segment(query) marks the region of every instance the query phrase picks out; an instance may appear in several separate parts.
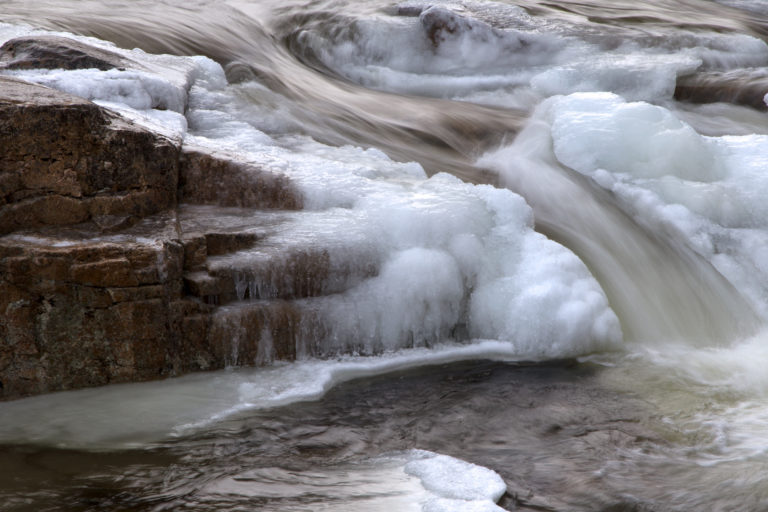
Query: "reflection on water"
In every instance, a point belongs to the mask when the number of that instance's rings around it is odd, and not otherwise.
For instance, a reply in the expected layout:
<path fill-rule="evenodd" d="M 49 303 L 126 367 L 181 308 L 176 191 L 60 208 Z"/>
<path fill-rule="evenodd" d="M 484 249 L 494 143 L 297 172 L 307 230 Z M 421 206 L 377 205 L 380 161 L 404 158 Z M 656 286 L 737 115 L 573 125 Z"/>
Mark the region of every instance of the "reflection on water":
<path fill-rule="evenodd" d="M 768 487 L 750 459 L 759 453 L 731 460 L 722 456 L 733 439 L 726 424 L 717 426 L 701 420 L 713 407 L 712 398 L 694 386 L 661 376 L 641 363 L 623 362 L 621 369 L 574 362 L 528 366 L 474 361 L 395 373 L 343 383 L 318 401 L 242 413 L 197 434 L 141 450 L 94 452 L 47 449 L 30 446 L 4 446 L 0 450 L 4 463 L 0 473 L 0 511 L 89 510 L 296 510 L 408 510 L 424 498 L 424 487 L 402 471 L 402 451 L 417 448 L 439 452 L 494 469 L 506 481 L 507 493 L 499 503 L 509 510 L 671 510 L 761 510 L 768 498 Z M 645 389 L 616 392 L 610 388 L 626 384 L 627 371 Z M 662 403 L 647 398 L 664 396 Z M 615 366 L 617 358 L 602 361 Z"/>
<path fill-rule="evenodd" d="M 402 472 L 396 460 L 381 455 L 416 448 L 442 453 L 495 469 L 508 485 L 508 494 L 500 503 L 505 506 L 554 504 L 572 510 L 594 510 L 598 504 L 607 506 L 623 499 L 598 475 L 605 463 L 618 458 L 622 450 L 656 445 L 658 438 L 645 421 L 649 413 L 641 400 L 616 394 L 600 386 L 596 367 L 570 363 L 536 366 L 523 366 L 486 362 L 469 362 L 397 373 L 343 383 L 318 401 L 299 403 L 275 409 L 248 412 L 222 422 L 201 433 L 146 450 L 96 453 L 6 445 L 2 450 L 5 471 L 0 482 L 1 510 L 56 510 L 64 504 L 67 510 L 169 510 L 187 507 L 198 510 L 384 510 L 393 503 L 417 503 L 423 488 Z"/>

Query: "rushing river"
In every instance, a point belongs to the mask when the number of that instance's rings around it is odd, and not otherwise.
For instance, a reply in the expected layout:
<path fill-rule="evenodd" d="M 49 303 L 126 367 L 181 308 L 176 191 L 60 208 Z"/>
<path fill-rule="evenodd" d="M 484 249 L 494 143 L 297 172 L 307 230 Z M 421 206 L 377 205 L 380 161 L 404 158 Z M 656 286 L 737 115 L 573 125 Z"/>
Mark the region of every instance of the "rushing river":
<path fill-rule="evenodd" d="M 301 190 L 307 210 L 290 217 L 283 237 L 328 248 L 330 261 L 375 264 L 379 271 L 309 305 L 323 321 L 323 339 L 308 337 L 301 361 L 194 375 L 166 381 L 61 393 L 0 404 L 0 511 L 87 510 L 155 511 L 168 510 L 366 510 L 759 511 L 768 509 L 768 181 L 768 4 L 762 0 L 440 2 L 211 0 L 4 0 L 0 8 L 0 42 L 22 35 L 57 32 L 104 47 L 114 46 L 149 71 L 4 71 L 9 74 L 88 97 L 158 131 L 287 173 Z"/>

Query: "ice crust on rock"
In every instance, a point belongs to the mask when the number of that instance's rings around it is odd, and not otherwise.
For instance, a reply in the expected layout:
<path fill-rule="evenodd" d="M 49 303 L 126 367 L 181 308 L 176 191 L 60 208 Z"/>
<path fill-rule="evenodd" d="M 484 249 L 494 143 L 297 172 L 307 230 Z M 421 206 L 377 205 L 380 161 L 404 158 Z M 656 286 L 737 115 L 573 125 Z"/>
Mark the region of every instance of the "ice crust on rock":
<path fill-rule="evenodd" d="M 394 162 L 379 150 L 350 147 L 333 148 L 304 137 L 270 135 L 258 110 L 249 109 L 235 91 L 254 87 L 245 83 L 223 91 L 194 86 L 190 98 L 190 139 L 200 146 L 227 148 L 256 165 L 286 174 L 301 191 L 308 213 L 296 222 L 307 223 L 303 233 L 317 232 L 321 238 L 336 237 L 335 246 L 344 247 L 348 238 L 361 246 L 380 268 L 378 275 L 342 293 L 312 300 L 311 307 L 322 316 L 331 344 L 328 351 L 349 350 L 371 353 L 439 342 L 460 328 L 476 338 L 505 340 L 517 347 L 521 357 L 532 359 L 567 357 L 617 347 L 622 338 L 619 323 L 600 287 L 583 264 L 570 251 L 534 232 L 532 211 L 521 197 L 506 189 L 467 184 L 450 175 L 440 173 L 428 178 L 419 164 Z M 321 217 L 331 214 L 348 219 L 344 232 L 324 233 Z M 330 259 L 337 256 L 330 247 Z"/>
<path fill-rule="evenodd" d="M 327 249 L 332 260 L 342 255 L 347 237 L 356 243 L 381 271 L 344 293 L 317 299 L 312 307 L 319 312 L 328 334 L 328 353 L 347 349 L 368 353 L 434 344 L 452 337 L 505 340 L 525 359 L 561 358 L 614 348 L 622 341 L 619 324 L 599 286 L 586 267 L 567 249 L 534 232 L 532 213 L 522 198 L 511 191 L 467 184 L 445 173 L 428 178 L 419 164 L 394 162 L 376 148 L 331 147 L 299 135 L 270 134 L 270 120 L 261 115 L 266 107 L 255 106 L 240 94 L 259 86 L 247 84 L 227 86 L 221 66 L 204 57 L 153 56 L 137 50 L 111 49 L 140 64 L 143 70 L 42 70 L 4 71 L 21 78 L 79 94 L 113 108 L 129 118 L 173 132 L 195 146 L 231 151 L 249 163 L 288 176 L 302 193 L 308 214 L 296 218 L 307 232 L 323 232 L 312 212 L 335 212 L 348 219 L 348 229 L 325 237 L 339 239 Z M 498 37 L 489 27 L 479 43 Z M 446 23 L 445 12 L 427 10 Z"/>

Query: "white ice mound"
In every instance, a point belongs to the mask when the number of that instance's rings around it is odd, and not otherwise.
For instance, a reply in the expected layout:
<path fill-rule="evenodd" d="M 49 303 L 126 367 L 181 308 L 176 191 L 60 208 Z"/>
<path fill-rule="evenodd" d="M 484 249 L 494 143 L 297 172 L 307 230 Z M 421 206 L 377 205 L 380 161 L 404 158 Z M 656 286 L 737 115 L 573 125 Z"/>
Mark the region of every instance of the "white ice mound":
<path fill-rule="evenodd" d="M 424 487 L 428 490 L 444 498 L 470 501 L 488 499 L 496 501 L 506 492 L 506 486 L 500 476 L 491 470 L 457 459 L 448 456 L 422 450 L 415 450 L 410 453 L 409 461 L 405 466 L 406 473 L 420 478 Z"/>
<path fill-rule="evenodd" d="M 536 233 L 525 236 L 518 269 L 509 275 L 488 277 L 481 280 L 472 296 L 470 309 L 471 331 L 475 337 L 513 340 L 519 351 L 533 359 L 544 359 L 553 357 L 572 356 L 593 351 L 596 347 L 609 348 L 623 337 L 617 317 L 609 307 L 603 291 L 578 258 L 558 244 Z"/>
<path fill-rule="evenodd" d="M 307 210 L 296 217 L 291 229 L 305 234 L 301 238 L 313 246 L 327 248 L 331 264 L 353 258 L 352 267 L 363 268 L 369 263 L 379 269 L 375 275 L 341 293 L 308 299 L 305 304 L 321 319 L 321 325 L 308 331 L 326 333 L 321 351 L 330 354 L 354 352 L 368 354 L 410 347 L 431 346 L 448 338 L 474 338 L 504 340 L 516 348 L 520 358 L 535 360 L 575 356 L 616 347 L 622 338 L 620 326 L 602 290 L 585 265 L 567 249 L 534 232 L 532 210 L 519 195 L 505 189 L 467 184 L 448 174 L 440 173 L 428 178 L 419 164 L 394 162 L 379 150 L 348 147 L 333 148 L 305 138 L 268 135 L 262 111 L 244 104 L 238 90 L 258 91 L 255 84 L 244 84 L 223 92 L 193 86 L 190 102 L 190 139 L 197 145 L 229 149 L 259 167 L 285 173 L 302 192 Z"/>
<path fill-rule="evenodd" d="M 707 258 L 741 291 L 751 297 L 754 306 L 765 313 L 768 266 L 765 258 L 768 253 L 768 200 L 768 136 L 758 135 L 711 137 L 702 136 L 667 109 L 641 102 L 629 102 L 611 93 L 581 93 L 568 96 L 551 98 L 542 104 L 535 117 L 550 126 L 554 154 L 559 162 L 591 178 L 598 184 L 614 193 L 622 202 L 624 209 L 644 224 L 686 239 L 691 247 Z"/>
<path fill-rule="evenodd" d="M 554 100 L 550 111 L 554 152 L 560 162 L 584 174 L 590 174 L 600 169 L 616 174 L 627 174 L 637 178 L 660 178 L 664 176 L 672 176 L 690 181 L 709 182 L 722 178 L 725 172 L 724 164 L 715 158 L 715 149 L 701 136 L 664 108 L 641 102 L 627 103 L 620 97 L 610 93 L 594 93 L 590 94 L 575 94 Z"/>

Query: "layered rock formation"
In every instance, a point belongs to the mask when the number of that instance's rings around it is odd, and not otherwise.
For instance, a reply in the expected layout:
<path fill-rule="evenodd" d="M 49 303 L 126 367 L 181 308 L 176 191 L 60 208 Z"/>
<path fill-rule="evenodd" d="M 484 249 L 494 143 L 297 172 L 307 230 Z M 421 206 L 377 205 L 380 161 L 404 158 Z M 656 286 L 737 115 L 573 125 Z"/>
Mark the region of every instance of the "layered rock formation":
<path fill-rule="evenodd" d="M 277 294 L 245 298 L 236 273 L 216 270 L 215 259 L 256 247 L 289 212 L 301 208 L 302 198 L 285 176 L 197 148 L 183 148 L 181 142 L 158 135 L 82 98 L 0 75 L 0 400 L 40 393 L 110 383 L 153 379 L 188 372 L 295 357 L 298 311 Z M 0 66 L 102 67 L 125 64 L 123 57 L 60 38 L 45 38 L 37 44 L 31 40 L 11 41 L 0 50 Z M 323 276 L 322 259 L 294 254 L 286 282 L 301 274 L 303 283 L 291 295 L 312 293 L 314 276 Z M 230 207 L 231 215 L 248 215 L 263 210 L 264 224 L 217 222 L 211 208 Z M 266 258 L 260 270 L 272 276 L 287 270 L 284 258 Z"/>
<path fill-rule="evenodd" d="M 0 76 L 0 145 L 3 149 L 0 156 L 0 234 L 47 225 L 63 225 L 91 221 L 107 226 L 132 223 L 139 219 L 175 206 L 178 175 L 179 145 L 136 126 L 84 99 L 44 87 Z"/>

